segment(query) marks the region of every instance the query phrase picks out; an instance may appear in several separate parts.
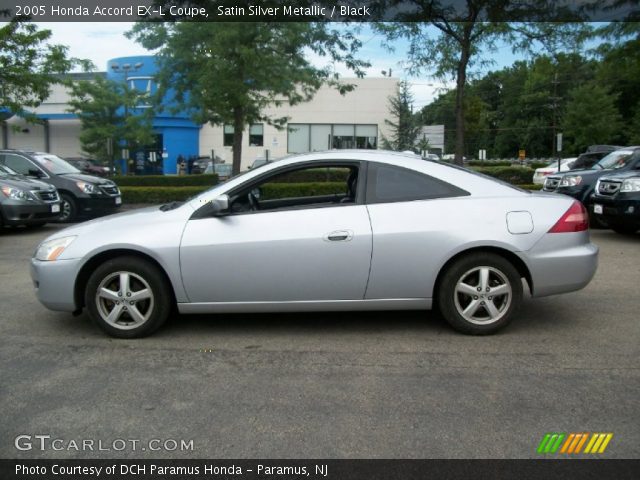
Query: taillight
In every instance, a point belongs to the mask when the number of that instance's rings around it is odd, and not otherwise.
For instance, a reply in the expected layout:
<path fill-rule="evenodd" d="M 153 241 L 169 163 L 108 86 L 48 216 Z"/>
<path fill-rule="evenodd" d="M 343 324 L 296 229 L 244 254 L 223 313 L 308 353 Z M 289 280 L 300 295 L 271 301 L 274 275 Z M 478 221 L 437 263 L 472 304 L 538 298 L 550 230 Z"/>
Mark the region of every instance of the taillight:
<path fill-rule="evenodd" d="M 582 203 L 578 201 L 574 201 L 572 205 L 549 231 L 548 233 L 564 233 L 584 231 L 588 229 L 589 220 L 587 211 Z"/>

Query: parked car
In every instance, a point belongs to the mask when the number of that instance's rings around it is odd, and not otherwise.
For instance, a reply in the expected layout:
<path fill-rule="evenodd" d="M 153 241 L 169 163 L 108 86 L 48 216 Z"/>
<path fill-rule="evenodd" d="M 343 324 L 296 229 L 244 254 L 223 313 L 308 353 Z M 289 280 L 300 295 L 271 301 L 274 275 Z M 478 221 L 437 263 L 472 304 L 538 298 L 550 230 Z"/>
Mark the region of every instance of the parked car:
<path fill-rule="evenodd" d="M 603 145 L 593 145 L 588 147 L 586 152 L 580 154 L 572 166 L 572 170 L 585 169 L 590 169 L 603 158 L 611 152 L 624 148 L 623 146 Z"/>
<path fill-rule="evenodd" d="M 200 174 L 204 173 L 207 168 L 212 162 L 211 158 L 207 156 L 199 157 L 192 160 L 190 174 Z"/>
<path fill-rule="evenodd" d="M 586 210 L 579 202 L 564 196 L 529 192 L 465 169 L 394 152 L 363 150 L 337 150 L 293 156 L 246 172 L 208 190 L 186 202 L 131 211 L 57 231 L 40 244 L 30 264 L 37 297 L 49 309 L 79 313 L 84 308 L 100 327 L 113 336 L 130 338 L 150 334 L 164 323 L 174 306 L 182 313 L 366 310 L 430 309 L 435 304 L 454 328 L 469 334 L 491 334 L 510 322 L 522 301 L 524 277 L 534 298 L 578 290 L 587 285 L 596 271 L 598 248 L 590 243 Z M 278 187 L 283 178 L 326 167 L 343 174 L 291 190 Z"/>
<path fill-rule="evenodd" d="M 209 165 L 204 172 L 206 174 L 212 174 L 214 173 L 218 175 L 218 181 L 225 181 L 232 176 L 232 165 L 224 163 L 225 164 L 219 163 L 221 164 L 209 164 Z"/>
<path fill-rule="evenodd" d="M 533 180 L 533 184 L 544 184 L 546 177 L 559 171 L 562 172 L 570 170 L 577 158 L 575 156 L 571 158 L 565 158 L 560 161 L 560 170 L 558 170 L 558 162 L 555 160 L 549 163 L 549 165 L 545 167 L 538 168 L 534 171 Z"/>
<path fill-rule="evenodd" d="M 543 190 L 547 192 L 554 192 L 568 195 L 582 202 L 590 211 L 594 220 L 598 220 L 598 217 L 594 216 L 592 208 L 592 197 L 598 178 L 616 171 L 624 172 L 625 171 L 637 170 L 640 166 L 640 147 L 627 147 L 613 152 L 607 155 L 590 169 L 580 170 L 574 170 L 567 172 L 548 176 L 544 184 Z"/>
<path fill-rule="evenodd" d="M 258 157 L 260 158 L 255 159 L 251 166 L 247 167 L 251 170 L 265 165 L 273 161 L 271 160 L 267 160 L 267 159 L 263 157 Z"/>
<path fill-rule="evenodd" d="M 631 234 L 640 230 L 640 172 L 637 167 L 635 170 L 625 171 L 602 176 L 597 182 L 593 198 L 593 211 L 596 216 L 601 219 L 612 229 L 618 233 Z"/>
<path fill-rule="evenodd" d="M 57 220 L 60 214 L 60 199 L 55 187 L 46 183 L 28 178 L 20 175 L 6 166 L 0 165 L 0 226 L 7 225 L 15 226 L 20 225 L 35 227 L 39 227 L 49 222 Z"/>
<path fill-rule="evenodd" d="M 79 157 L 65 157 L 66 161 L 84 173 L 97 176 L 104 177 L 108 176 L 110 171 L 109 167 L 100 165 L 97 161 L 90 159 Z"/>
<path fill-rule="evenodd" d="M 70 222 L 83 215 L 93 215 L 105 213 L 111 213 L 117 210 L 121 204 L 121 194 L 116 184 L 110 180 L 85 174 L 58 156 L 49 153 L 15 150 L 0 150 L 0 163 L 23 175 L 40 180 L 57 188 L 61 199 L 61 213 L 58 221 L 65 222 Z"/>

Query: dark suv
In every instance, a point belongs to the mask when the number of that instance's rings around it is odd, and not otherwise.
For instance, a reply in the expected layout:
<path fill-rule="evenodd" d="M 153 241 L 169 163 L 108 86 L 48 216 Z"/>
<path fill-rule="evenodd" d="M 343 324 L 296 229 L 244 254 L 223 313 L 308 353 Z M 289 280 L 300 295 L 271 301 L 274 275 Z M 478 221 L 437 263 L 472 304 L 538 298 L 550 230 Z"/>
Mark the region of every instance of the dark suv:
<path fill-rule="evenodd" d="M 549 192 L 554 192 L 568 195 L 579 200 L 593 213 L 591 206 L 592 204 L 592 196 L 597 182 L 600 177 L 616 172 L 637 171 L 640 167 L 640 147 L 636 146 L 632 147 L 626 147 L 615 151 L 607 155 L 590 169 L 578 170 L 574 170 L 548 176 L 544 184 L 543 190 Z"/>
<path fill-rule="evenodd" d="M 609 227 L 618 233 L 627 234 L 634 233 L 640 229 L 640 169 L 639 169 L 605 175 L 598 180 L 592 199 L 594 213 L 598 218 L 602 218 Z"/>
<path fill-rule="evenodd" d="M 21 225 L 37 227 L 58 219 L 60 212 L 60 199 L 56 190 L 52 185 L 36 180 L 26 178 L 4 166 L 0 165 L 0 226 L 7 225 L 15 226 Z"/>
<path fill-rule="evenodd" d="M 108 213 L 116 211 L 121 206 L 121 194 L 116 184 L 110 180 L 84 174 L 79 170 L 58 156 L 47 153 L 16 150 L 0 150 L 0 165 L 5 165 L 20 174 L 46 182 L 56 187 L 60 195 L 61 201 L 61 213 L 58 221 L 67 222 L 75 220 L 78 216 Z"/>

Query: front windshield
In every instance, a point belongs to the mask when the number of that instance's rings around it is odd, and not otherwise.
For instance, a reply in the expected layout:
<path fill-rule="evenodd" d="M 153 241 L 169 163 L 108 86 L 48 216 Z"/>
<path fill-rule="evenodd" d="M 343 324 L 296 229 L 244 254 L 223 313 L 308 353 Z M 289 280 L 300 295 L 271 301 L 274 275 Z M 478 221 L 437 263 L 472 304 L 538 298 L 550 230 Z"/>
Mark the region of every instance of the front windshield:
<path fill-rule="evenodd" d="M 16 176 L 19 174 L 7 166 L 0 164 L 0 177 Z"/>
<path fill-rule="evenodd" d="M 55 175 L 77 173 L 81 173 L 81 171 L 70 164 L 65 160 L 55 155 L 49 154 L 37 154 L 32 157 L 42 166 Z"/>
<path fill-rule="evenodd" d="M 610 153 L 591 168 L 595 169 L 618 169 L 626 166 L 630 162 L 633 155 L 635 151 L 629 150 L 621 150 Z"/>

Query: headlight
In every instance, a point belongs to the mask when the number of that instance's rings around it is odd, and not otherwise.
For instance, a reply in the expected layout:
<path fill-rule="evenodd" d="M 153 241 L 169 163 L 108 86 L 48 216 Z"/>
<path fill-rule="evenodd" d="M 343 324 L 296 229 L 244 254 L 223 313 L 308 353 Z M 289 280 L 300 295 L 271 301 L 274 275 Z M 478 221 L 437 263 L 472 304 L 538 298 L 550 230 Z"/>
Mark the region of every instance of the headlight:
<path fill-rule="evenodd" d="M 42 261 L 55 261 L 74 240 L 77 236 L 70 236 L 66 237 L 58 238 L 43 242 L 38 248 L 35 254 L 35 259 Z"/>
<path fill-rule="evenodd" d="M 76 184 L 81 191 L 88 194 L 95 193 L 97 193 L 97 189 L 95 185 L 93 184 L 81 181 L 77 181 Z"/>
<path fill-rule="evenodd" d="M 640 178 L 631 178 L 633 179 L 628 179 L 623 181 L 620 191 L 623 192 L 636 192 L 640 191 Z"/>
<path fill-rule="evenodd" d="M 575 186 L 581 184 L 582 178 L 581 176 L 564 176 L 560 182 L 560 186 Z"/>
<path fill-rule="evenodd" d="M 2 193 L 7 197 L 14 200 L 18 200 L 27 201 L 32 200 L 32 198 L 28 192 L 23 190 L 11 187 L 5 186 L 2 189 Z"/>

